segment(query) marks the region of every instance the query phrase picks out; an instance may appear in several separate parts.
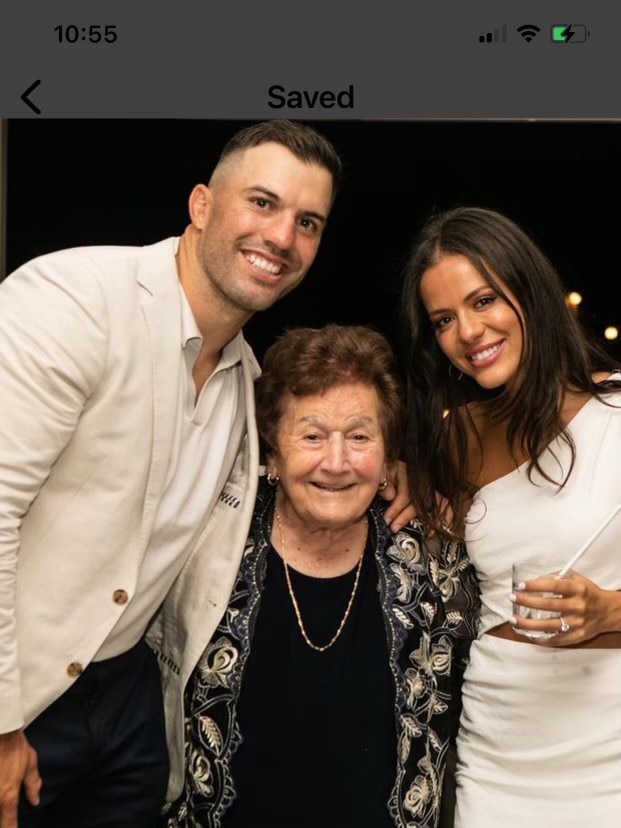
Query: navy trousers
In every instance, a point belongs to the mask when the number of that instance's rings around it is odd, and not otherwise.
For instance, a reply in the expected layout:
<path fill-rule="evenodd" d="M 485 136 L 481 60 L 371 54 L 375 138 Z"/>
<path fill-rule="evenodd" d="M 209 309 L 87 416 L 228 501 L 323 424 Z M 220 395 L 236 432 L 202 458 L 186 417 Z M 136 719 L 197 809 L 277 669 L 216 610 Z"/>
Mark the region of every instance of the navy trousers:
<path fill-rule="evenodd" d="M 165 798 L 169 767 L 166 743 L 160 674 L 155 655 L 143 641 L 127 652 L 114 658 L 89 664 L 73 686 L 26 728 L 26 736 L 38 755 L 39 771 L 42 778 L 41 801 L 37 807 L 30 806 L 22 794 L 19 813 L 19 828 L 153 828 Z"/>

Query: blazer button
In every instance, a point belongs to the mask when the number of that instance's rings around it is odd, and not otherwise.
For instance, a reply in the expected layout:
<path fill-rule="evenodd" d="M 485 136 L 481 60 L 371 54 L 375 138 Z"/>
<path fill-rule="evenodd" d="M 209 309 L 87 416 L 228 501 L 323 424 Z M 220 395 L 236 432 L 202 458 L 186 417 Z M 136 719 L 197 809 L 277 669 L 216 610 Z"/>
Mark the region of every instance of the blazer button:
<path fill-rule="evenodd" d="M 68 665 L 67 669 L 67 673 L 71 678 L 75 678 L 79 676 L 83 671 L 83 667 L 81 663 L 77 662 L 73 662 Z"/>
<path fill-rule="evenodd" d="M 113 592 L 113 601 L 117 604 L 121 605 L 127 603 L 128 599 L 128 595 L 126 591 L 122 589 L 118 589 Z"/>

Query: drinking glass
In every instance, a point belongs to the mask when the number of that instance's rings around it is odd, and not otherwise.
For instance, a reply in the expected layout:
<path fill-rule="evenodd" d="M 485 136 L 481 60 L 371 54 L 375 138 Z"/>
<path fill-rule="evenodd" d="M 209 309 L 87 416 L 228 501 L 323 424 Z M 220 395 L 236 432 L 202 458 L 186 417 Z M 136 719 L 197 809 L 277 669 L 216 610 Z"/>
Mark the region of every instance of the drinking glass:
<path fill-rule="evenodd" d="M 558 562 L 548 566 L 543 562 L 515 562 L 512 568 L 512 579 L 513 591 L 516 592 L 518 584 L 546 575 L 555 575 L 559 570 Z M 560 612 L 536 609 L 513 603 L 513 614 L 517 617 L 539 620 L 544 620 L 560 617 Z M 553 637 L 559 631 L 549 632 L 534 630 L 529 630 L 513 627 L 514 632 L 532 639 Z M 538 592 L 528 591 L 529 595 L 545 597 L 558 597 L 554 592 Z"/>

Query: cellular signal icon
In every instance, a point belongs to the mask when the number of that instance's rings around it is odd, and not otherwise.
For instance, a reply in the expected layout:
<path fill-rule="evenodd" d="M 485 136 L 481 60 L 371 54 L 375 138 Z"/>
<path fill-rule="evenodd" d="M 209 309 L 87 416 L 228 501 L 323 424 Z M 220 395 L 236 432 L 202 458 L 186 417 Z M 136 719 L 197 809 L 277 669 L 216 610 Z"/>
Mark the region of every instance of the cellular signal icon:
<path fill-rule="evenodd" d="M 531 42 L 537 35 L 541 30 L 538 26 L 531 24 L 524 24 L 517 28 L 516 32 L 517 31 L 526 42 Z"/>
<path fill-rule="evenodd" d="M 480 43 L 507 43 L 507 25 L 502 24 L 500 28 L 496 28 L 491 32 L 479 35 L 478 39 Z"/>

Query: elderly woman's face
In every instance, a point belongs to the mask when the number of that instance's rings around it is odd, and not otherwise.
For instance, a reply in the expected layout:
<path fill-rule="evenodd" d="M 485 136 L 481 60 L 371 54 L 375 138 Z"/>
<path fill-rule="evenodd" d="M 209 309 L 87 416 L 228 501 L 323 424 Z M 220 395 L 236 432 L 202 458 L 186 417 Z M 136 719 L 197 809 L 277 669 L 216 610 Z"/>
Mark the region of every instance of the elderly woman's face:
<path fill-rule="evenodd" d="M 384 440 L 380 423 L 377 391 L 370 385 L 359 383 L 349 383 L 331 388 L 322 393 L 300 397 L 289 394 L 285 399 L 277 434 L 277 451 L 268 460 L 268 471 L 280 477 L 283 494 L 287 500 L 286 509 L 290 508 L 311 528 L 341 528 L 361 518 L 372 501 L 386 473 Z"/>

